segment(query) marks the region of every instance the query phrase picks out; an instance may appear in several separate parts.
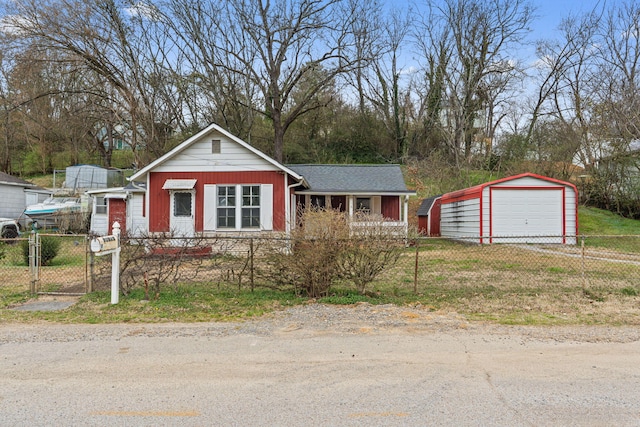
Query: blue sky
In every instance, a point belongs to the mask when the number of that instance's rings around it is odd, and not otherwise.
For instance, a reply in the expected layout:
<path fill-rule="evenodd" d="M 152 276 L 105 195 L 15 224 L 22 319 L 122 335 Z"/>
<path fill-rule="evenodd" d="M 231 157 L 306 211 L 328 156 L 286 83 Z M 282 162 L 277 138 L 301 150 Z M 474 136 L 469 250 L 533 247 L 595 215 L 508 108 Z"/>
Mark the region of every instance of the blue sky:
<path fill-rule="evenodd" d="M 532 31 L 528 38 L 531 44 L 520 51 L 519 59 L 525 61 L 525 65 L 532 65 L 537 59 L 535 55 L 535 42 L 541 40 L 550 40 L 560 38 L 560 34 L 557 29 L 564 18 L 571 16 L 575 16 L 590 12 L 597 7 L 602 10 L 603 6 L 607 8 L 611 5 L 621 1 L 622 0 L 609 0 L 606 2 L 603 0 L 529 0 L 532 5 L 536 8 L 536 17 L 531 26 Z M 382 0 L 386 7 L 403 9 L 411 5 L 419 7 L 426 2 L 424 0 Z M 409 51 L 402 52 L 407 58 L 407 63 L 404 65 L 406 74 L 411 74 L 417 65 L 415 59 Z"/>

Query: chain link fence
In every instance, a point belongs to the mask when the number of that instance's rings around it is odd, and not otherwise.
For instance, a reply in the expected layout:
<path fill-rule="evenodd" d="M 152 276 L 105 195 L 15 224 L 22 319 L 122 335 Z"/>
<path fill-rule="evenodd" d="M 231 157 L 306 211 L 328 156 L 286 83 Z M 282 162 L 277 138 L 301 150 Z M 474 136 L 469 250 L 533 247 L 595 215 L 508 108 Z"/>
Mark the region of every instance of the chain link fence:
<path fill-rule="evenodd" d="M 87 235 L 72 235 L 32 233 L 13 239 L 0 240 L 0 286 L 7 286 L 28 289 L 33 293 L 67 294 L 72 295 L 85 294 L 90 288 L 88 270 L 90 257 L 88 246 L 89 241 Z"/>
<path fill-rule="evenodd" d="M 441 238 L 423 238 L 386 241 L 385 245 L 370 253 L 363 249 L 370 248 L 371 242 L 354 240 L 350 242 L 351 263 L 360 263 L 347 279 L 344 274 L 331 278 L 333 287 L 355 287 L 362 291 L 381 293 L 420 293 L 433 288 L 492 287 L 503 291 L 550 286 L 581 287 L 588 289 L 604 289 L 636 295 L 640 294 L 640 236 L 629 236 L 579 236 L 575 245 L 522 243 L 523 237 L 502 237 L 499 244 L 480 244 Z M 335 265 L 334 252 L 324 252 L 311 246 L 310 251 L 317 259 L 310 261 L 299 256 L 305 248 L 300 243 L 285 239 L 265 238 L 156 238 L 123 241 L 120 279 L 122 291 L 126 293 L 136 287 L 144 287 L 151 292 L 159 292 L 161 287 L 179 284 L 199 283 L 213 286 L 232 285 L 241 289 L 294 287 L 291 270 L 298 267 L 304 280 L 304 270 L 319 272 L 320 276 L 332 276 L 339 267 L 343 273 L 346 265 Z M 39 250 L 34 252 L 35 242 L 27 237 L 0 241 L 0 274 L 2 285 L 28 289 L 33 292 L 74 294 L 109 289 L 111 277 L 111 256 L 94 256 L 89 249 L 89 238 L 84 235 L 39 235 Z M 59 243 L 56 255 L 45 261 L 42 256 L 52 240 Z M 394 256 L 380 262 L 380 257 L 394 247 Z M 356 284 L 358 274 L 366 276 L 366 283 Z M 279 262 L 276 257 L 288 257 L 290 264 Z M 41 259 L 30 262 L 37 253 Z"/>

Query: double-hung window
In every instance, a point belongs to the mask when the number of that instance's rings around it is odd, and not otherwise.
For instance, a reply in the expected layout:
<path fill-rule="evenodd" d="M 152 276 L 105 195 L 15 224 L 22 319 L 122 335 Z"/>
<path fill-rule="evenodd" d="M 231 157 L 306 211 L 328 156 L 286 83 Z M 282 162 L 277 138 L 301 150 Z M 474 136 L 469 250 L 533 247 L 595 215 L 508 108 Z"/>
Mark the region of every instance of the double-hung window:
<path fill-rule="evenodd" d="M 241 229 L 250 228 L 260 228 L 260 185 L 221 185 L 217 187 L 217 228 L 227 228 L 234 229 L 238 227 L 237 218 L 239 216 L 241 220 L 239 225 Z M 236 197 L 239 192 L 241 197 Z"/>
<path fill-rule="evenodd" d="M 260 228 L 260 185 L 247 185 L 242 187 L 242 205 L 241 209 L 242 221 L 242 228 Z"/>
<path fill-rule="evenodd" d="M 107 214 L 107 200 L 106 198 L 101 196 L 97 196 L 96 198 L 95 207 L 95 213 L 98 214 Z"/>
<path fill-rule="evenodd" d="M 273 184 L 204 184 L 203 195 L 204 200 L 203 219 L 203 231 L 209 231 L 222 230 L 226 231 L 237 230 L 273 230 Z"/>
<path fill-rule="evenodd" d="M 217 186 L 217 228 L 235 228 L 236 226 L 235 222 L 236 214 L 236 186 Z"/>

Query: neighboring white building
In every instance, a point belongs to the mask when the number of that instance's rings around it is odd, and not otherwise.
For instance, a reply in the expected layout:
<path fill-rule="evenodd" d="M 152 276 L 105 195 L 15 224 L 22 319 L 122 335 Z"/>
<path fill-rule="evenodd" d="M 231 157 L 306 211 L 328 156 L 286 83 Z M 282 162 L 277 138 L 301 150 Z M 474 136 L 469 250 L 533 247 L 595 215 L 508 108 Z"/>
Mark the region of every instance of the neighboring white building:
<path fill-rule="evenodd" d="M 145 195 L 146 189 L 144 184 L 139 184 L 129 183 L 128 186 L 87 191 L 92 199 L 92 209 L 90 229 L 91 233 L 99 235 L 107 235 L 112 233 L 111 227 L 115 221 L 118 221 L 121 227 L 121 232 L 126 233 L 132 237 L 138 237 L 146 234 L 147 226 L 147 220 L 145 208 Z"/>
<path fill-rule="evenodd" d="M 0 204 L 0 217 L 19 220 L 24 227 L 26 223 L 23 213 L 27 206 L 41 202 L 52 195 L 52 191 L 45 189 L 21 179 L 0 171 L 0 200 L 3 200 Z"/>

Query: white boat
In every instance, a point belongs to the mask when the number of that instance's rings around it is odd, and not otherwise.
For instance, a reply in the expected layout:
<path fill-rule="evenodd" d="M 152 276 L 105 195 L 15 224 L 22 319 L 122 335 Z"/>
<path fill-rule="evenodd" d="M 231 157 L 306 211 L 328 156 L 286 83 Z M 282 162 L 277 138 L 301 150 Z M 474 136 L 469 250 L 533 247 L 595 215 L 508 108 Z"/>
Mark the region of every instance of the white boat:
<path fill-rule="evenodd" d="M 23 213 L 33 221 L 37 223 L 37 228 L 60 228 L 63 222 L 68 223 L 73 214 L 80 214 L 82 210 L 81 199 L 76 197 L 50 197 L 39 203 L 28 206 Z"/>

